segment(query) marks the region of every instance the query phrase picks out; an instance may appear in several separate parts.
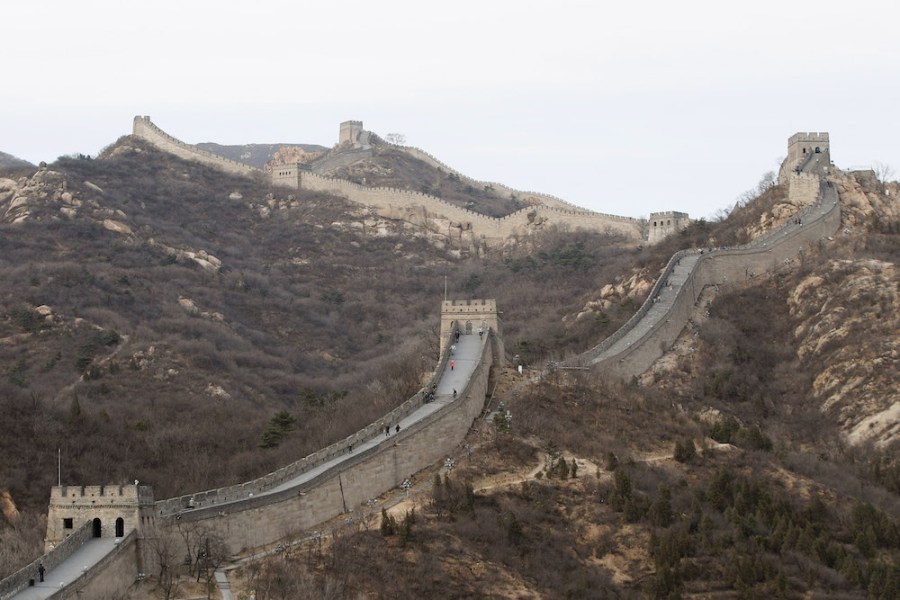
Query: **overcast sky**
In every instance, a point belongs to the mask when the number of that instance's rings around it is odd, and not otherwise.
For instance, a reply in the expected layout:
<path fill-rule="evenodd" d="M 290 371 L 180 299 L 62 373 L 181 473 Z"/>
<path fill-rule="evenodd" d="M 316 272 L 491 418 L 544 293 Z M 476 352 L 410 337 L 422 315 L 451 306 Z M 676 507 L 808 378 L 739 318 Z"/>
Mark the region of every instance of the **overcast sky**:
<path fill-rule="evenodd" d="M 700 218 L 730 207 L 786 154 L 786 139 L 796 131 L 829 131 L 835 165 L 846 168 L 886 163 L 900 172 L 900 4 L 893 0 L 807 0 L 590 2 L 457 0 L 453 2 L 332 0 L 324 2 L 281 1 L 235 3 L 218 1 L 6 0 L 0 10 L 4 48 L 0 71 L 0 150 L 35 163 L 75 152 L 93 154 L 130 131 L 133 115 L 148 115 L 165 131 L 189 143 L 337 143 L 339 122 L 354 118 L 379 135 L 396 132 L 470 177 L 552 194 L 595 211 L 643 217 L 656 210 L 681 210 Z"/>

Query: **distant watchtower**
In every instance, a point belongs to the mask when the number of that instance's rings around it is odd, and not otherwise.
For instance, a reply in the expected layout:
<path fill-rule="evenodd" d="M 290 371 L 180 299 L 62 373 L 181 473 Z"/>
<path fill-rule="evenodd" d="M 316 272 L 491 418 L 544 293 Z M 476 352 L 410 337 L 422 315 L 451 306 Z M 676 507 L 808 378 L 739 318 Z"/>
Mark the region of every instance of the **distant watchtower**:
<path fill-rule="evenodd" d="M 339 145 L 344 145 L 345 143 L 355 148 L 361 147 L 362 145 L 360 137 L 364 130 L 362 121 L 349 120 L 351 121 L 345 121 L 340 124 L 339 141 Z"/>
<path fill-rule="evenodd" d="M 660 242 L 671 234 L 683 230 L 690 222 L 689 214 L 681 212 L 669 211 L 667 212 L 661 212 L 651 213 L 648 224 L 648 244 L 654 244 Z"/>
<path fill-rule="evenodd" d="M 803 169 L 813 161 L 817 161 L 819 168 L 824 168 L 830 165 L 830 147 L 829 134 L 825 132 L 799 132 L 790 137 L 788 143 L 788 154 L 781 166 L 779 173 L 779 182 L 784 183 L 789 174 Z"/>
<path fill-rule="evenodd" d="M 441 341 L 441 353 L 443 353 L 447 340 L 451 332 L 457 329 L 464 335 L 478 334 L 479 330 L 486 332 L 490 329 L 500 335 L 500 322 L 495 299 L 473 299 L 471 300 L 447 300 L 442 302 L 440 335 Z"/>
<path fill-rule="evenodd" d="M 93 537 L 98 538 L 114 537 L 119 538 L 123 537 L 132 530 L 141 529 L 141 525 L 154 518 L 154 501 L 152 489 L 148 486 L 128 485 L 109 485 L 105 486 L 54 486 L 51 490 L 45 542 L 45 549 L 48 551 L 79 528 L 86 522 L 91 522 Z"/>

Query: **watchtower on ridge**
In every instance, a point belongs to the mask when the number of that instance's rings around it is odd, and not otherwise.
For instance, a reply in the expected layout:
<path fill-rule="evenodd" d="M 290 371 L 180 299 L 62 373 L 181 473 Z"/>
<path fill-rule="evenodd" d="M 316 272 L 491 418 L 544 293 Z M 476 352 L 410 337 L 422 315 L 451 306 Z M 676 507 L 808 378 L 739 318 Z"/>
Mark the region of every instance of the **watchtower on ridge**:
<path fill-rule="evenodd" d="M 442 354 L 451 332 L 458 328 L 461 334 L 477 334 L 479 330 L 487 332 L 489 328 L 500 334 L 500 321 L 495 299 L 472 299 L 470 300 L 446 300 L 442 302 L 440 339 L 442 344 L 440 350 Z"/>
<path fill-rule="evenodd" d="M 363 122 L 356 120 L 350 120 L 340 123 L 339 139 L 338 143 L 342 145 L 346 143 L 353 147 L 360 147 L 361 145 L 360 137 L 363 132 Z"/>
<path fill-rule="evenodd" d="M 44 551 L 48 551 L 78 529 L 86 522 L 91 521 L 93 537 L 98 538 L 116 537 L 121 538 L 133 530 L 139 530 L 154 518 L 154 499 L 151 486 L 128 485 L 84 486 L 52 486 L 48 516 Z"/>
<path fill-rule="evenodd" d="M 690 224 L 690 219 L 687 213 L 672 211 L 651 213 L 648 223 L 648 243 L 653 244 L 657 243 L 661 241 L 671 234 L 682 230 Z"/>
<path fill-rule="evenodd" d="M 797 132 L 788 139 L 788 154 L 781 166 L 779 173 L 779 181 L 784 182 L 789 174 L 804 166 L 808 161 L 817 159 L 821 167 L 826 167 L 830 165 L 830 141 L 828 132 Z"/>

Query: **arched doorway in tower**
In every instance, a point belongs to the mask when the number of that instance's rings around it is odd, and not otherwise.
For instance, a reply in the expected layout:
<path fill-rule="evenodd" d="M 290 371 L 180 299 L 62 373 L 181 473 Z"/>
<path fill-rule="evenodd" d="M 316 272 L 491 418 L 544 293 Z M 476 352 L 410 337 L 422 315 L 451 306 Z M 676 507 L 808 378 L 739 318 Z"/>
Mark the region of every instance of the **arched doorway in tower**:
<path fill-rule="evenodd" d="M 97 518 L 94 518 L 92 523 L 93 529 L 93 538 L 100 538 L 102 533 L 101 519 Z"/>
<path fill-rule="evenodd" d="M 124 519 L 120 517 L 116 519 L 115 526 L 115 537 L 119 538 L 124 537 Z"/>
<path fill-rule="evenodd" d="M 465 332 L 468 336 L 472 334 L 472 325 L 471 321 L 467 321 L 465 327 Z"/>

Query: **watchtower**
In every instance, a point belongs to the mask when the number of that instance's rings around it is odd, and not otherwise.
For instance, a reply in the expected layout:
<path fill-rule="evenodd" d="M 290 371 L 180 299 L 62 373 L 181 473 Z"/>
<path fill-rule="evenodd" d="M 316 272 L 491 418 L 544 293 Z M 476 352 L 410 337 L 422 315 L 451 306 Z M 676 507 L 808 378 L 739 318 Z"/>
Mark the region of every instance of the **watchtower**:
<path fill-rule="evenodd" d="M 98 538 L 114 537 L 119 538 L 136 529 L 140 531 L 142 524 L 146 524 L 148 519 L 152 519 L 154 501 L 152 487 L 133 485 L 82 486 L 54 486 L 51 491 L 44 551 L 48 551 L 79 528 L 86 522 L 91 521 L 93 537 Z"/>
<path fill-rule="evenodd" d="M 486 333 L 491 328 L 498 336 L 501 332 L 499 315 L 496 306 L 496 299 L 473 299 L 469 300 L 446 300 L 442 303 L 440 340 L 442 354 L 450 334 L 457 329 L 464 335 L 478 334 L 479 330 Z"/>
<path fill-rule="evenodd" d="M 830 141 L 828 132 L 798 132 L 790 137 L 788 143 L 788 154 L 781 166 L 779 173 L 779 182 L 783 183 L 789 174 L 804 168 L 810 160 L 817 160 L 821 169 L 830 165 Z"/>
<path fill-rule="evenodd" d="M 690 219 L 687 213 L 672 211 L 662 212 L 651 213 L 648 224 L 648 244 L 654 244 L 661 241 L 671 234 L 683 230 L 690 223 Z"/>
<path fill-rule="evenodd" d="M 339 145 L 347 144 L 354 148 L 363 146 L 362 145 L 359 138 L 363 132 L 363 125 L 362 121 L 349 120 L 351 121 L 345 121 L 340 124 L 339 141 Z"/>
<path fill-rule="evenodd" d="M 289 164 L 282 164 L 274 166 L 271 173 L 271 180 L 273 185 L 286 186 L 295 189 L 300 189 L 301 185 L 301 169 L 299 163 L 293 163 Z"/>

